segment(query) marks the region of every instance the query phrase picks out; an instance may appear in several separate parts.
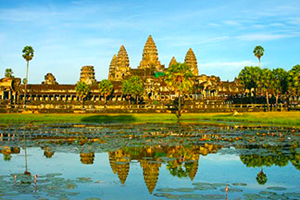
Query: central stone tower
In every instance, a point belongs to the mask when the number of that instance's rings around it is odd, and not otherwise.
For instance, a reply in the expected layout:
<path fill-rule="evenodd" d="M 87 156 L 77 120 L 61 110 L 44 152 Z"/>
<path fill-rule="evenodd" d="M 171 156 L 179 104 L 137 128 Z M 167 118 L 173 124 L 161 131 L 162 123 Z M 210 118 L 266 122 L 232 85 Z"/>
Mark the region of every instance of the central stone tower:
<path fill-rule="evenodd" d="M 158 54 L 156 46 L 154 41 L 151 35 L 148 38 L 144 47 L 143 53 L 142 60 L 140 63 L 139 69 L 150 69 L 154 71 L 162 71 L 163 69 L 163 67 L 158 59 Z"/>

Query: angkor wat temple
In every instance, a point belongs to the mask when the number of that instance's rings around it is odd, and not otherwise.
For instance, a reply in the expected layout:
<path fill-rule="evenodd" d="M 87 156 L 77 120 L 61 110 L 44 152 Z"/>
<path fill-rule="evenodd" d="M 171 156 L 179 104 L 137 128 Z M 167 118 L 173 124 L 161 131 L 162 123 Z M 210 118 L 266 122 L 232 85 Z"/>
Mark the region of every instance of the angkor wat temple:
<path fill-rule="evenodd" d="M 139 66 L 135 68 L 130 67 L 129 57 L 123 44 L 117 54 L 113 56 L 109 68 L 108 79 L 113 83 L 114 89 L 112 94 L 108 98 L 108 104 L 106 109 L 119 109 L 123 110 L 127 104 L 126 99 L 121 90 L 123 81 L 131 76 L 137 75 L 143 80 L 145 92 L 136 106 L 137 109 L 158 109 L 163 110 L 172 107 L 172 102 L 176 99 L 175 92 L 168 88 L 164 80 L 164 73 L 167 67 L 160 63 L 156 46 L 151 34 L 147 39 Z M 194 87 L 191 93 L 184 96 L 186 109 L 190 109 L 198 111 L 205 110 L 209 108 L 214 109 L 229 104 L 225 100 L 230 96 L 238 96 L 245 92 L 243 87 L 236 78 L 233 82 L 225 81 L 221 81 L 219 77 L 215 76 L 199 75 L 197 61 L 197 59 L 191 47 L 186 54 L 184 62 L 190 67 L 193 74 Z M 29 84 L 27 87 L 27 108 L 35 110 L 51 109 L 54 110 L 73 110 L 80 109 L 80 103 L 75 90 L 76 83 L 72 84 L 59 84 L 53 74 L 49 73 L 45 75 L 45 80 L 40 84 Z M 0 81 L 0 99 L 2 107 L 13 108 L 20 108 L 24 101 L 24 84 L 21 84 L 21 78 L 2 78 Z M 104 108 L 104 98 L 99 92 L 98 86 L 99 82 L 95 78 L 94 66 L 83 66 L 80 75 L 80 81 L 84 82 L 90 86 L 90 93 L 85 105 L 86 110 L 92 112 Z M 176 58 L 172 56 L 168 67 L 177 62 Z"/>

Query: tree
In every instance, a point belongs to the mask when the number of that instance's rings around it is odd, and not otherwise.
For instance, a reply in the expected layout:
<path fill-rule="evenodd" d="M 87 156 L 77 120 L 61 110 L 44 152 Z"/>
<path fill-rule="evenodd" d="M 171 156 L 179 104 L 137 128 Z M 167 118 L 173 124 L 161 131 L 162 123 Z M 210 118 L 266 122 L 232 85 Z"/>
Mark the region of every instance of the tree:
<path fill-rule="evenodd" d="M 279 94 L 284 94 L 287 90 L 287 80 L 288 74 L 285 69 L 279 68 L 275 68 L 277 69 L 273 69 L 272 74 L 273 72 L 273 94 L 275 95 L 276 99 L 276 107 L 278 106 L 278 102 Z"/>
<path fill-rule="evenodd" d="M 178 112 L 176 115 L 179 123 L 181 116 L 181 97 L 182 93 L 189 92 L 193 87 L 193 83 L 192 79 L 193 75 L 189 66 L 184 63 L 176 63 L 178 64 L 174 64 L 167 69 L 165 75 L 166 76 L 165 81 L 170 89 L 174 90 L 177 94 L 178 100 Z"/>
<path fill-rule="evenodd" d="M 12 69 L 11 68 L 7 68 L 5 71 L 5 77 L 10 78 L 14 78 Z"/>
<path fill-rule="evenodd" d="M 257 182 L 261 185 L 264 185 L 267 181 L 268 180 L 266 175 L 263 171 L 263 169 L 261 169 L 261 171 L 257 174 L 256 178 Z"/>
<path fill-rule="evenodd" d="M 261 67 L 261 59 L 260 61 L 261 58 L 264 54 L 264 50 L 262 46 L 256 46 L 254 50 L 253 51 L 253 52 L 256 58 L 257 57 L 259 60 L 259 67 Z"/>
<path fill-rule="evenodd" d="M 122 93 L 125 95 L 127 95 L 127 98 L 130 98 L 129 94 L 130 95 L 134 96 L 136 100 L 136 104 L 138 101 L 138 97 L 144 93 L 144 88 L 143 83 L 140 77 L 138 76 L 133 76 L 128 79 L 124 81 L 123 80 L 122 89 Z"/>
<path fill-rule="evenodd" d="M 101 81 L 98 86 L 99 86 L 100 94 L 104 96 L 105 100 L 105 106 L 107 103 L 107 96 L 111 94 L 113 90 L 113 85 L 110 80 L 105 79 Z"/>
<path fill-rule="evenodd" d="M 260 77 L 260 81 L 258 82 L 258 86 L 261 90 L 266 96 L 267 106 L 268 112 L 269 110 L 269 96 L 270 92 L 272 89 L 274 79 L 273 78 L 273 74 L 271 70 L 267 68 L 265 68 L 261 70 L 261 73 L 259 77 Z"/>
<path fill-rule="evenodd" d="M 288 73 L 288 89 L 290 94 L 299 95 L 300 91 L 300 65 L 295 65 Z"/>
<path fill-rule="evenodd" d="M 245 66 L 241 71 L 239 74 L 238 78 L 239 78 L 241 84 L 244 85 L 244 88 L 249 90 L 249 96 L 251 96 L 251 89 L 253 88 L 256 95 L 256 92 L 258 88 L 259 77 L 261 72 L 261 69 L 258 67 L 249 66 Z"/>
<path fill-rule="evenodd" d="M 84 101 L 87 96 L 88 96 L 90 89 L 90 88 L 86 83 L 82 82 L 78 82 L 75 88 L 77 95 L 79 98 L 81 102 L 82 100 L 82 107 L 84 107 Z"/>
<path fill-rule="evenodd" d="M 25 46 L 22 52 L 23 52 L 22 57 L 26 60 L 27 64 L 26 73 L 25 91 L 24 92 L 24 106 L 26 103 L 27 90 L 28 78 L 28 73 L 29 65 L 29 61 L 33 59 L 34 55 L 34 49 L 30 46 Z"/>

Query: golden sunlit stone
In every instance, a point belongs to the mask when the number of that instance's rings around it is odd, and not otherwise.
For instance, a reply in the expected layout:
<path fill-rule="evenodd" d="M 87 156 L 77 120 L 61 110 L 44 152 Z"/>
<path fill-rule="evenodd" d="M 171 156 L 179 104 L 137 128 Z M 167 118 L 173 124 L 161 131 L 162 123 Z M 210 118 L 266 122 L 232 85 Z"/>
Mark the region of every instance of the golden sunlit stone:
<path fill-rule="evenodd" d="M 173 66 L 171 65 L 176 65 L 177 63 L 176 58 L 173 56 L 169 64 L 169 67 Z"/>
<path fill-rule="evenodd" d="M 111 60 L 113 61 L 111 62 L 116 62 L 115 70 L 114 75 L 114 80 L 116 81 L 120 81 L 124 79 L 125 77 L 130 75 L 129 58 L 126 50 L 124 46 L 122 45 L 120 48 L 120 49 L 117 56 L 116 61 Z"/>
<path fill-rule="evenodd" d="M 158 54 L 156 46 L 154 41 L 151 35 L 148 38 L 144 47 L 143 53 L 142 60 L 140 63 L 139 69 L 146 69 L 148 68 L 153 70 L 160 71 L 162 70 L 162 66 L 159 60 L 158 59 Z"/>
<path fill-rule="evenodd" d="M 185 59 L 185 63 L 190 67 L 192 72 L 194 76 L 198 76 L 197 60 L 195 55 L 192 49 L 190 48 L 187 53 Z"/>
<path fill-rule="evenodd" d="M 159 168 L 161 167 L 161 163 L 150 162 L 146 160 L 140 160 L 141 167 L 143 168 L 143 174 L 145 183 L 150 194 L 152 194 L 154 189 L 156 186 L 159 174 Z"/>
<path fill-rule="evenodd" d="M 80 81 L 81 82 L 83 82 L 87 84 L 88 85 L 92 85 L 96 83 L 94 68 L 93 66 L 84 66 L 81 68 Z"/>

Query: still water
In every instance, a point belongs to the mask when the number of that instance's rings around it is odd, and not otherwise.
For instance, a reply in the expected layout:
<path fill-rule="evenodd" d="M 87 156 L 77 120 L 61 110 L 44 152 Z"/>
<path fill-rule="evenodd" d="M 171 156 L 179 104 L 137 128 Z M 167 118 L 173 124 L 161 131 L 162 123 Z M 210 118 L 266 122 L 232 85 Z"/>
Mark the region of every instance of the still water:
<path fill-rule="evenodd" d="M 184 124 L 115 124 L 83 124 L 19 125 L 0 127 L 0 151 L 3 157 L 0 161 L 0 199 L 127 199 L 222 199 L 300 199 L 300 133 L 299 129 L 277 127 L 257 127 L 214 125 Z"/>

